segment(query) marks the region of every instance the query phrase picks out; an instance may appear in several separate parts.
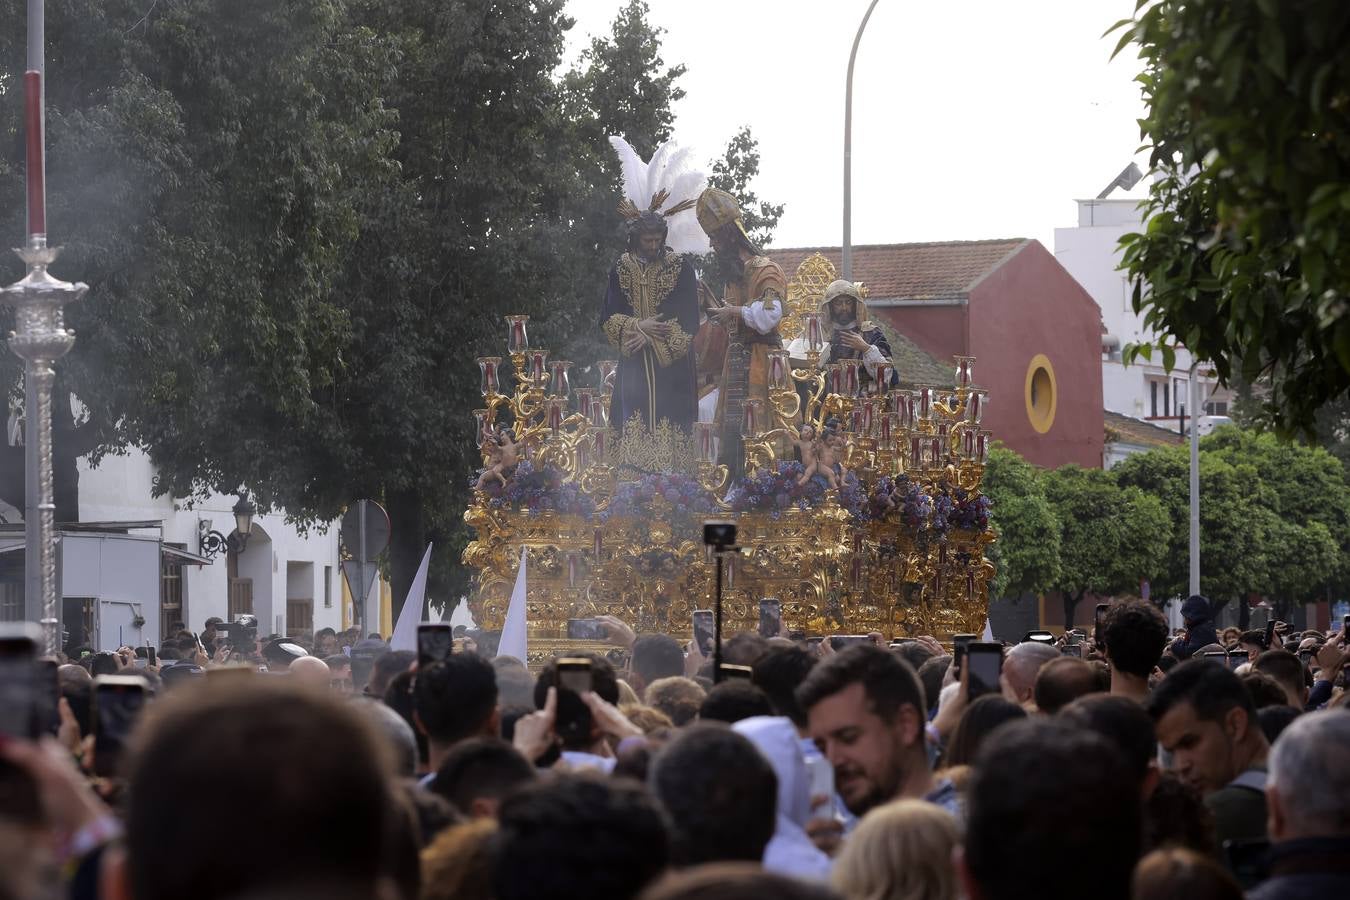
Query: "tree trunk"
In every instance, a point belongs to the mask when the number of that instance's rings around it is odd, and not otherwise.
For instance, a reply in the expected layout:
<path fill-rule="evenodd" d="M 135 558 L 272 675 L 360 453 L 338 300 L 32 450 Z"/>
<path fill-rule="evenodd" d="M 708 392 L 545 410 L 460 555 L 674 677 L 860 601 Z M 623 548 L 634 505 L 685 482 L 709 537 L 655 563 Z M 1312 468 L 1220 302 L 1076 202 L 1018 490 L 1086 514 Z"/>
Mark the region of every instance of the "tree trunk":
<path fill-rule="evenodd" d="M 426 527 L 422 493 L 414 491 L 391 491 L 386 494 L 391 525 L 390 556 L 392 621 L 396 623 L 426 547 Z"/>
<path fill-rule="evenodd" d="M 1238 609 L 1239 615 L 1238 626 L 1240 630 L 1245 631 L 1249 630 L 1251 614 L 1251 608 L 1247 597 L 1244 596 L 1238 599 Z"/>
<path fill-rule="evenodd" d="M 1064 629 L 1067 631 L 1074 627 L 1073 620 L 1076 609 L 1086 592 L 1086 588 L 1075 593 L 1071 591 L 1065 590 L 1061 592 L 1062 596 L 1064 617 Z"/>

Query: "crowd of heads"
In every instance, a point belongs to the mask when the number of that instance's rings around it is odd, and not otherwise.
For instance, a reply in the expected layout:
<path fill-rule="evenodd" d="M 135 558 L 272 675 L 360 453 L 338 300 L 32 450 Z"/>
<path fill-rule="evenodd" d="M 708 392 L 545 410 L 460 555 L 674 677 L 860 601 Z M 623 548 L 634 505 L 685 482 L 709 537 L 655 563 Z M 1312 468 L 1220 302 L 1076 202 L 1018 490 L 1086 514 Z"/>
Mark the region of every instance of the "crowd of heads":
<path fill-rule="evenodd" d="M 1345 706 L 1345 633 L 1277 629 L 1217 633 L 1190 600 L 1185 628 L 1174 634 L 1161 610 L 1146 601 L 1123 600 L 1099 611 L 1098 626 L 1004 645 L 996 685 L 980 693 L 967 657 L 931 637 L 848 644 L 736 633 L 722 643 L 722 673 L 693 644 L 611 623 L 612 647 L 530 662 L 495 655 L 491 634 L 459 635 L 451 653 L 430 660 L 352 631 L 262 637 L 211 620 L 199 635 L 182 629 L 163 642 L 155 661 L 129 647 L 110 654 L 75 651 L 57 660 L 58 717 L 51 736 L 0 736 L 0 899 L 29 900 L 59 892 L 136 898 L 377 897 L 389 900 L 555 897 L 655 898 L 1068 898 L 1087 890 L 1110 898 L 1350 896 L 1350 715 Z M 126 675 L 140 676 L 147 699 L 109 766 L 100 723 L 99 690 Z"/>

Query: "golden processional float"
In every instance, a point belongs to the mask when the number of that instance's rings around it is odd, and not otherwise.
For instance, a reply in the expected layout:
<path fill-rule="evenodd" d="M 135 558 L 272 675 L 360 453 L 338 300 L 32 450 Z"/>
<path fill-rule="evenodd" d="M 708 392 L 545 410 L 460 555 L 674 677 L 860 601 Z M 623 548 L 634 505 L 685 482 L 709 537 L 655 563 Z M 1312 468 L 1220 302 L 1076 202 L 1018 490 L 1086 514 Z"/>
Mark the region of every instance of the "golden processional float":
<path fill-rule="evenodd" d="M 867 396 L 860 386 L 860 359 L 818 366 L 822 341 L 821 297 L 835 274 L 832 264 L 818 253 L 802 263 L 791 282 L 780 332 L 786 341 L 804 335 L 808 349 L 804 368 L 792 367 L 787 350 L 771 351 L 769 408 L 747 399 L 743 424 L 746 475 L 734 484 L 716 458 L 716 424 L 696 422 L 693 438 L 664 425 L 651 434 L 635 419 L 621 428 L 607 420 L 616 361 L 599 361 L 597 386 L 572 388 L 569 362 L 529 345 L 526 316 L 506 316 L 514 383 L 507 393 L 500 379 L 501 357 L 478 358 L 484 407 L 474 412 L 488 477 L 480 478 L 464 519 L 477 533 L 462 555 L 474 574 L 469 606 L 481 628 L 502 628 L 523 547 L 527 555 L 527 617 L 532 665 L 577 642 L 567 640 L 567 620 L 613 614 L 639 631 L 689 637 L 693 610 L 713 606 L 715 557 L 702 540 L 702 522 L 711 519 L 735 521 L 740 551 L 724 561 L 723 610 L 725 633 L 757 629 L 759 600 L 779 598 L 785 629 L 811 636 L 880 632 L 888 638 L 982 631 L 994 567 L 983 551 L 994 539 L 980 485 L 991 435 L 980 427 L 988 392 L 973 386 L 973 357 L 956 357 L 955 385 L 913 384 Z M 796 436 L 802 421 L 842 436 L 843 477 L 834 490 L 819 476 L 800 486 L 801 462 L 778 458 L 777 448 Z M 507 467 L 492 436 L 508 428 L 514 433 Z"/>

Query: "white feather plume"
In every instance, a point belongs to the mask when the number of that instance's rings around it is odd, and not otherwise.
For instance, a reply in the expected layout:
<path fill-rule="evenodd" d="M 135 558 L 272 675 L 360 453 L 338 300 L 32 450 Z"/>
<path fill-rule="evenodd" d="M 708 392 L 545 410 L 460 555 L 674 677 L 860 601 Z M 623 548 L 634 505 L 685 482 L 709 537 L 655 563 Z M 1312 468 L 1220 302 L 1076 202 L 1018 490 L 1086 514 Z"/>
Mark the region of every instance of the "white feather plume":
<path fill-rule="evenodd" d="M 647 210 L 654 196 L 663 190 L 669 193 L 661 212 L 685 200 L 696 200 L 707 186 L 707 175 L 694 165 L 692 148 L 681 147 L 673 141 L 667 141 L 657 148 L 650 161 L 644 162 L 633 147 L 621 136 L 610 136 L 609 142 L 619 159 L 622 171 L 624 196 L 640 210 Z M 667 244 L 676 253 L 706 254 L 710 248 L 708 240 L 698 223 L 694 209 L 688 209 L 667 218 L 669 229 Z"/>

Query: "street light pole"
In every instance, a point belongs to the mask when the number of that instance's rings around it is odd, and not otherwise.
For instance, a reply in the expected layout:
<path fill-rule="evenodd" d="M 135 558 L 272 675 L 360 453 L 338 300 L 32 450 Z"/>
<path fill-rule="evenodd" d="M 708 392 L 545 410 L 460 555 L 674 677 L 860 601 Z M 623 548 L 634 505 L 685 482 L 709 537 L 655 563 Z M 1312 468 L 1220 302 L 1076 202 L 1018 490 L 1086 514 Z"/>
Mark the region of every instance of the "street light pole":
<path fill-rule="evenodd" d="M 1201 397 L 1198 379 L 1198 363 L 1193 362 L 1190 372 L 1188 391 L 1188 399 L 1190 427 L 1189 502 L 1189 594 L 1195 595 L 1200 593 L 1200 504 L 1199 469 L 1199 443 L 1198 422 Z"/>
<path fill-rule="evenodd" d="M 853 96 L 853 77 L 856 57 L 861 38 L 878 0 L 871 0 L 855 36 L 850 55 L 847 72 L 844 136 L 843 205 L 842 270 L 841 276 L 845 280 L 852 281 L 851 208 L 851 169 L 852 139 L 851 135 Z"/>
<path fill-rule="evenodd" d="M 17 252 L 29 270 L 23 279 L 3 289 L 4 301 L 15 309 L 15 330 L 8 339 L 11 350 L 25 362 L 25 618 L 38 621 L 44 629 L 44 652 L 50 654 L 60 650 L 61 608 L 56 592 L 51 431 L 51 408 L 55 361 L 65 355 L 74 343 L 74 334 L 64 328 L 63 306 L 82 297 L 88 286 L 64 282 L 49 275 L 48 268 L 58 255 L 58 248 L 48 247 L 45 216 L 44 65 L 44 0 L 28 0 L 27 67 L 24 78 L 27 203 L 27 241 Z"/>

